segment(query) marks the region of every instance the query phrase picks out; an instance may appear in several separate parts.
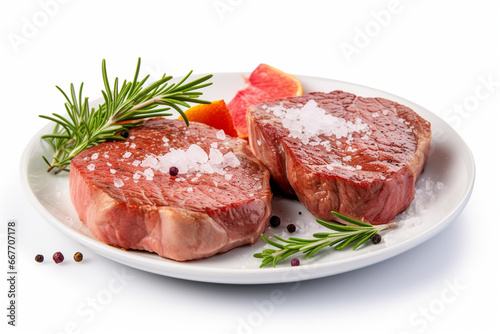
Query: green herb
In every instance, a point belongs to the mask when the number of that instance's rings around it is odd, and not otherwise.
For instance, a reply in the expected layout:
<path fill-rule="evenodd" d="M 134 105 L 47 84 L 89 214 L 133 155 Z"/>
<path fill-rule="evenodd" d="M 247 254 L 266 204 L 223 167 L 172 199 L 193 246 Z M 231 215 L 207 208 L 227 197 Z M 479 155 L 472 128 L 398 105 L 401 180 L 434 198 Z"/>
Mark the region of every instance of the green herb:
<path fill-rule="evenodd" d="M 357 249 L 369 240 L 378 232 L 397 226 L 397 223 L 393 222 L 383 225 L 376 226 L 353 219 L 332 211 L 332 214 L 346 222 L 354 225 L 347 225 L 325 221 L 321 219 L 316 220 L 320 225 L 337 232 L 323 232 L 313 234 L 314 239 L 306 239 L 291 237 L 288 240 L 274 235 L 274 238 L 281 242 L 274 241 L 261 234 L 261 239 L 278 249 L 264 249 L 261 253 L 257 253 L 252 256 L 262 259 L 261 267 L 271 264 L 275 267 L 276 263 L 296 253 L 302 252 L 306 255 L 306 259 L 310 257 L 321 249 L 335 245 L 334 250 L 342 249 L 351 244 L 354 244 L 353 250 Z"/>
<path fill-rule="evenodd" d="M 40 115 L 40 117 L 50 120 L 56 123 L 53 133 L 41 137 L 50 144 L 54 152 L 51 163 L 44 155 L 43 158 L 49 166 L 47 172 L 54 170 L 55 174 L 67 169 L 72 158 L 85 149 L 91 147 L 108 140 L 126 140 L 123 136 L 119 135 L 121 131 L 129 129 L 139 124 L 146 118 L 173 115 L 165 112 L 173 108 L 182 116 L 187 125 L 190 125 L 180 106 L 190 108 L 189 103 L 211 103 L 197 98 L 203 94 L 197 90 L 212 84 L 206 81 L 213 75 L 207 75 L 193 81 L 185 83 L 192 71 L 176 84 L 170 84 L 171 76 L 165 76 L 148 86 L 144 87 L 149 75 L 139 81 L 140 59 L 139 57 L 133 81 L 125 81 L 120 85 L 117 77 L 112 88 L 108 79 L 105 60 L 102 61 L 102 72 L 105 89 L 101 92 L 105 101 L 95 109 L 89 107 L 88 97 L 82 98 L 83 82 L 80 86 L 78 94 L 76 94 L 74 85 L 70 84 L 70 98 L 61 88 L 56 86 L 66 99 L 65 107 L 67 112 L 67 117 L 54 113 L 50 116 Z"/>

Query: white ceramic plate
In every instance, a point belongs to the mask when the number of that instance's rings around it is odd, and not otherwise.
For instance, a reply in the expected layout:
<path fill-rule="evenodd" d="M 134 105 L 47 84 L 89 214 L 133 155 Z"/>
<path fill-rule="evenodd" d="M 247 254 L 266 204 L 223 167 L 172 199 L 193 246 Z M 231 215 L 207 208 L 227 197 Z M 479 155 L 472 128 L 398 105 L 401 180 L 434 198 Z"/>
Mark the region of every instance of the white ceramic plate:
<path fill-rule="evenodd" d="M 260 261 L 251 256 L 267 245 L 262 240 L 251 246 L 241 247 L 224 254 L 207 259 L 181 263 L 162 258 L 154 254 L 137 251 L 127 251 L 106 245 L 94 239 L 86 227 L 79 220 L 70 200 L 67 174 L 55 175 L 45 172 L 46 165 L 41 158 L 42 154 L 50 156 L 49 146 L 39 139 L 41 135 L 51 132 L 54 125 L 49 124 L 35 135 L 25 150 L 21 162 L 22 183 L 28 197 L 39 213 L 48 221 L 70 237 L 103 256 L 123 264 L 146 271 L 168 276 L 198 281 L 237 284 L 256 284 L 288 282 L 329 276 L 370 265 L 397 255 L 422 243 L 441 231 L 456 218 L 466 205 L 473 188 L 475 172 L 473 157 L 467 146 L 455 131 L 437 116 L 420 106 L 399 97 L 377 90 L 353 84 L 327 79 L 303 76 L 298 76 L 303 85 L 304 92 L 319 91 L 344 90 L 362 96 L 383 97 L 396 101 L 409 107 L 431 122 L 433 131 L 432 150 L 425 169 L 417 184 L 417 194 L 411 206 L 394 220 L 400 223 L 398 227 L 386 232 L 380 244 L 367 246 L 357 250 L 326 251 L 307 260 L 301 258 L 301 266 L 291 267 L 288 260 L 275 267 L 259 268 Z M 283 223 L 277 228 L 265 230 L 267 235 L 277 234 L 287 238 L 286 225 L 293 222 L 299 229 L 293 236 L 305 237 L 324 228 L 315 223 L 314 217 L 297 201 L 277 198 L 273 200 L 273 213 L 281 217 Z M 213 76 L 214 84 L 204 90 L 203 98 L 208 100 L 231 99 L 237 90 L 244 85 L 244 73 L 221 73 Z"/>

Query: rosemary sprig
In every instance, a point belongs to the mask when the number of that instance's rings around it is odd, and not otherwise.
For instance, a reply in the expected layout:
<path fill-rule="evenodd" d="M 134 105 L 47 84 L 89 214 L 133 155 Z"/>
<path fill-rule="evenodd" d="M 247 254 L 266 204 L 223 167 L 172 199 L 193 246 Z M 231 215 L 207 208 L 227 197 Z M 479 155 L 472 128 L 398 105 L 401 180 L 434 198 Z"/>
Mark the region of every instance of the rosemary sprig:
<path fill-rule="evenodd" d="M 337 232 L 322 232 L 313 234 L 314 239 L 306 239 L 291 237 L 287 240 L 275 235 L 274 238 L 281 242 L 274 241 L 261 234 L 261 238 L 267 243 L 278 249 L 265 249 L 260 253 L 256 253 L 252 256 L 263 259 L 260 268 L 272 263 L 274 268 L 276 263 L 298 252 L 302 252 L 309 258 L 321 249 L 335 245 L 334 250 L 344 249 L 346 246 L 354 243 L 353 250 L 357 249 L 370 239 L 375 234 L 381 231 L 397 226 L 396 222 L 376 226 L 347 217 L 332 210 L 333 215 L 352 225 L 345 225 L 320 219 L 315 220 L 321 225 Z"/>
<path fill-rule="evenodd" d="M 47 172 L 53 171 L 57 174 L 67 168 L 72 158 L 85 149 L 96 145 L 107 140 L 126 140 L 119 133 L 140 124 L 146 118 L 173 115 L 165 111 L 173 109 L 182 116 L 188 126 L 188 120 L 180 107 L 190 108 L 189 103 L 211 103 L 197 98 L 203 94 L 198 90 L 212 84 L 206 81 L 213 75 L 207 75 L 187 83 L 186 82 L 192 71 L 176 84 L 168 82 L 173 78 L 165 75 L 160 79 L 145 87 L 144 86 L 150 75 L 145 76 L 142 80 L 138 80 L 141 60 L 139 57 L 133 80 L 129 82 L 124 80 L 121 86 L 117 77 L 112 87 L 108 79 L 105 60 L 102 61 L 102 73 L 104 84 L 103 97 L 105 101 L 96 108 L 89 108 L 88 97 L 82 98 L 83 86 L 82 82 L 77 95 L 74 85 L 70 84 L 70 92 L 69 97 L 59 86 L 55 86 L 64 96 L 66 100 L 65 106 L 67 113 L 67 117 L 54 113 L 50 116 L 39 115 L 39 117 L 47 119 L 56 123 L 53 133 L 42 136 L 45 141 L 49 143 L 54 152 L 51 163 L 44 155 L 43 158 L 49 166 Z"/>

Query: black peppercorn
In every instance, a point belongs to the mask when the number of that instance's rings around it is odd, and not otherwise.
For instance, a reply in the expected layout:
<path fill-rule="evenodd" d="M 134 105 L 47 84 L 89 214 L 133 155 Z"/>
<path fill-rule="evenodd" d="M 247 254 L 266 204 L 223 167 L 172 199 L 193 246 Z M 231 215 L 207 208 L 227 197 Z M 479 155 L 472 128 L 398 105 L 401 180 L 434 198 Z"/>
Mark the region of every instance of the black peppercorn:
<path fill-rule="evenodd" d="M 128 130 L 125 129 L 121 131 L 120 134 L 122 137 L 127 138 L 128 138 L 129 134 Z"/>
<path fill-rule="evenodd" d="M 276 227 L 280 225 L 281 221 L 281 220 L 277 215 L 276 217 L 275 215 L 270 218 L 270 224 L 272 227 Z"/>
<path fill-rule="evenodd" d="M 170 167 L 169 172 L 169 173 L 171 176 L 175 176 L 179 173 L 179 169 L 177 167 L 174 166 Z"/>
<path fill-rule="evenodd" d="M 288 224 L 287 227 L 288 232 L 293 233 L 296 231 L 296 226 L 293 224 Z"/>
<path fill-rule="evenodd" d="M 44 256 L 40 254 L 37 254 L 35 257 L 35 261 L 39 263 L 42 263 L 44 260 Z"/>
<path fill-rule="evenodd" d="M 371 237 L 371 240 L 373 244 L 377 244 L 381 242 L 382 238 L 380 234 L 377 233 L 375 234 Z"/>

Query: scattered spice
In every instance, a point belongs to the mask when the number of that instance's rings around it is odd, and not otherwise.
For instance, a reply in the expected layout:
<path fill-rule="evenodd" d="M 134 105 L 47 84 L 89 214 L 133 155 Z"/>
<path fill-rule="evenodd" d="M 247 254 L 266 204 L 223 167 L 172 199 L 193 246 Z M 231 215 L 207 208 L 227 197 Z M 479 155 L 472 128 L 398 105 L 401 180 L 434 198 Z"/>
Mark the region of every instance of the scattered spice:
<path fill-rule="evenodd" d="M 281 219 L 277 216 L 275 215 L 270 218 L 270 224 L 272 227 L 276 227 L 280 225 L 281 221 Z"/>
<path fill-rule="evenodd" d="M 382 238 L 380 234 L 377 233 L 375 234 L 371 237 L 371 240 L 373 244 L 377 244 L 381 242 Z"/>
<path fill-rule="evenodd" d="M 83 256 L 82 253 L 78 252 L 77 251 L 74 255 L 74 260 L 77 262 L 81 262 L 83 260 Z"/>
<path fill-rule="evenodd" d="M 35 261 L 39 263 L 42 263 L 44 260 L 44 256 L 40 254 L 37 254 L 35 257 Z"/>
<path fill-rule="evenodd" d="M 170 167 L 169 172 L 169 173 L 171 176 L 175 176 L 179 173 L 179 169 L 177 167 L 174 166 Z"/>
<path fill-rule="evenodd" d="M 293 224 L 288 224 L 287 227 L 288 232 L 293 233 L 296 231 L 296 226 Z"/>
<path fill-rule="evenodd" d="M 291 260 L 291 266 L 299 266 L 300 264 L 300 263 L 299 259 L 295 258 Z"/>
<path fill-rule="evenodd" d="M 125 129 L 121 131 L 120 134 L 122 137 L 127 138 L 128 138 L 129 134 L 128 130 Z"/>
<path fill-rule="evenodd" d="M 56 264 L 58 264 L 64 261 L 64 257 L 62 253 L 60 252 L 56 252 L 55 254 L 54 252 L 53 259 Z"/>

